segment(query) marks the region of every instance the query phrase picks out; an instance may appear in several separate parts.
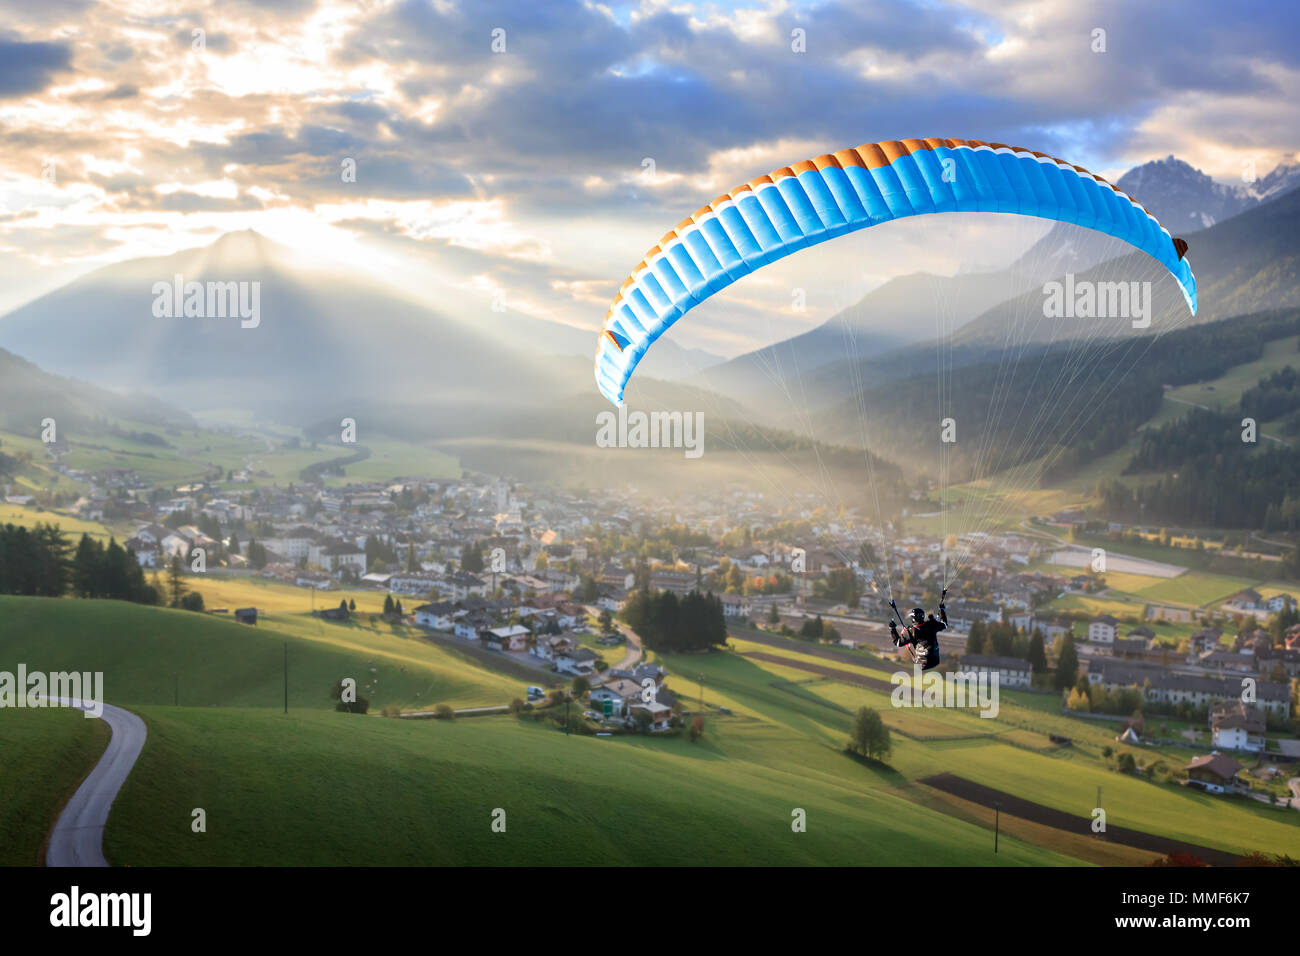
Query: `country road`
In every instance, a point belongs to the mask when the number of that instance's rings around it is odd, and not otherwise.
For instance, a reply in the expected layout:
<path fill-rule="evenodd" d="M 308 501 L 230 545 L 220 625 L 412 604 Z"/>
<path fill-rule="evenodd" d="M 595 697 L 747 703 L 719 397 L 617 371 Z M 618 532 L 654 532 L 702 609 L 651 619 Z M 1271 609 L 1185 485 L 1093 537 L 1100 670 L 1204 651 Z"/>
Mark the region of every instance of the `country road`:
<path fill-rule="evenodd" d="M 142 750 L 147 734 L 146 725 L 137 715 L 105 703 L 101 718 L 110 726 L 111 738 L 100 760 L 72 797 L 54 825 L 45 854 L 45 865 L 52 867 L 100 867 L 108 865 L 103 853 L 103 835 L 112 804 Z M 57 698 L 63 705 L 85 710 L 88 706 L 80 699 Z"/>
<path fill-rule="evenodd" d="M 642 648 L 639 637 L 632 631 L 616 624 L 615 626 L 626 639 L 626 650 L 623 657 L 612 669 L 631 670 L 640 659 L 642 654 Z"/>

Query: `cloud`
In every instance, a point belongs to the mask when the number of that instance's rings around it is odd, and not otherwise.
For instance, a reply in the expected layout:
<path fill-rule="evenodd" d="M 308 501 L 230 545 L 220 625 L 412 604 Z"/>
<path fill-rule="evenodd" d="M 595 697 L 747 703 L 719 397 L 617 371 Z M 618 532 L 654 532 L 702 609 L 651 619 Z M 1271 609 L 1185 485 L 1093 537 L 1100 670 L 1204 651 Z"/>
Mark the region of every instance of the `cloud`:
<path fill-rule="evenodd" d="M 1300 149 L 1300 8 L 1243 0 L 1226 16 L 1212 0 L 1185 0 L 1177 5 L 1031 0 L 689 3 L 682 0 L 641 0 L 616 12 L 584 0 L 414 0 L 360 5 L 340 0 L 187 4 L 145 15 L 105 3 L 0 1 L 10 33 L 0 38 L 0 179 L 37 180 L 46 157 L 59 165 L 58 183 L 9 192 L 20 207 L 0 209 L 1 223 L 11 244 L 51 261 L 134 255 L 172 233 L 193 236 L 290 214 L 300 236 L 305 222 L 400 255 L 414 277 L 436 268 L 452 278 L 481 275 L 552 318 L 593 328 L 605 311 L 599 301 L 670 226 L 729 187 L 796 159 L 877 139 L 940 135 L 999 140 L 1055 153 L 1105 175 L 1172 152 L 1220 178 L 1236 176 L 1244 158 L 1268 165 Z M 795 322 L 815 323 L 824 311 L 790 319 L 789 284 L 833 286 L 842 255 L 829 245 L 787 272 L 745 280 L 678 338 L 733 350 Z M 878 259 L 871 283 L 899 271 L 956 269 L 954 249 L 982 246 L 965 227 L 936 243 L 902 229 Z M 73 243 L 46 227 L 72 207 L 81 217 Z M 1096 29 L 1105 29 L 1106 51 L 1094 53 Z M 203 50 L 191 47 L 195 28 L 206 30 Z M 791 48 L 794 30 L 803 30 L 804 53 Z M 95 229 L 96 217 L 111 218 L 112 230 Z"/>
<path fill-rule="evenodd" d="M 68 71 L 71 67 L 71 49 L 65 44 L 42 42 L 25 42 L 0 39 L 0 64 L 4 65 L 0 72 L 0 97 L 16 97 L 41 91 L 51 84 L 56 74 Z"/>

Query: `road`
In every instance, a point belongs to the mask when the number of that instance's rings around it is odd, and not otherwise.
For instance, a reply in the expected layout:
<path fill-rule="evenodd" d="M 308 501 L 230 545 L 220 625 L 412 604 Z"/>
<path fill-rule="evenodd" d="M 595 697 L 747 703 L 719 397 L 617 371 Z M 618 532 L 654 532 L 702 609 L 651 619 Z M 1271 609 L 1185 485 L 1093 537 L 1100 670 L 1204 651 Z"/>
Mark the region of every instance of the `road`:
<path fill-rule="evenodd" d="M 614 630 L 623 635 L 626 640 L 626 648 L 623 658 L 618 662 L 611 665 L 610 669 L 631 670 L 640 659 L 642 655 L 642 648 L 639 637 L 629 629 L 622 625 L 615 619 L 612 623 Z M 584 606 L 590 619 L 599 621 L 600 609 L 593 605 Z"/>
<path fill-rule="evenodd" d="M 142 750 L 147 734 L 146 726 L 138 716 L 115 706 L 104 704 L 101 718 L 110 726 L 111 738 L 100 760 L 72 797 L 54 825 L 45 854 L 45 865 L 53 867 L 102 867 L 108 865 L 103 853 L 103 835 L 112 804 Z M 89 707 L 80 699 L 57 698 L 63 705 L 85 710 Z"/>
<path fill-rule="evenodd" d="M 612 665 L 612 669 L 618 669 L 630 671 L 640 659 L 642 654 L 642 649 L 639 636 L 632 631 L 615 623 L 616 628 L 626 639 L 626 650 L 622 659 L 616 664 Z"/>

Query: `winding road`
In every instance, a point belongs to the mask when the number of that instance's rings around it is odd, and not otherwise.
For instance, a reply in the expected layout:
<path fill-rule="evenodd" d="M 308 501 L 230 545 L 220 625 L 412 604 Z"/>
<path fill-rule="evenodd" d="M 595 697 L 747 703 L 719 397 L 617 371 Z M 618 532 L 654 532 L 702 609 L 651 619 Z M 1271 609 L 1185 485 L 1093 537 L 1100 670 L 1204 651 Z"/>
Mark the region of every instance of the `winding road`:
<path fill-rule="evenodd" d="M 109 726 L 112 738 L 99 761 L 75 793 L 57 820 L 51 832 L 45 856 L 45 865 L 52 867 L 108 867 L 103 851 L 103 835 L 112 804 L 142 750 L 147 734 L 146 725 L 137 715 L 109 704 L 103 704 L 102 718 Z M 53 698 L 66 706 L 88 711 L 89 707 L 83 700 L 72 698 Z"/>

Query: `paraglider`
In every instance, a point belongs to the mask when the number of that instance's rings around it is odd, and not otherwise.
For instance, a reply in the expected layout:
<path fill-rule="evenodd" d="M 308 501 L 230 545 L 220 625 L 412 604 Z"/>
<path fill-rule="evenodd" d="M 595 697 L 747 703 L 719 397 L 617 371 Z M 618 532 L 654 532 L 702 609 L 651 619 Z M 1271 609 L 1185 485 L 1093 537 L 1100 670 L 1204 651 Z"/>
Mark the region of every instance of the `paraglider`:
<path fill-rule="evenodd" d="M 601 392 L 616 405 L 623 405 L 624 389 L 648 348 L 685 313 L 747 274 L 802 249 L 842 235 L 901 218 L 940 212 L 1010 213 L 1075 224 L 1114 236 L 1157 260 L 1176 280 L 1193 315 L 1196 310 L 1196 280 L 1185 258 L 1188 243 L 1173 236 L 1137 202 L 1116 187 L 1084 169 L 1036 151 L 976 140 L 931 138 L 879 142 L 843 150 L 784 167 L 730 190 L 682 221 L 651 249 L 622 284 L 605 317 L 596 350 L 595 377 Z"/>
<path fill-rule="evenodd" d="M 938 634 L 948 628 L 945 602 L 947 589 L 945 588 L 938 607 L 939 620 L 931 613 L 927 619 L 923 608 L 918 607 L 911 610 L 911 623 L 904 623 L 894 601 L 890 600 L 890 605 L 903 628 L 900 632 L 893 620 L 889 620 L 889 631 L 894 647 L 908 646 L 914 662 L 919 665 L 922 671 L 928 671 L 940 664 Z"/>

